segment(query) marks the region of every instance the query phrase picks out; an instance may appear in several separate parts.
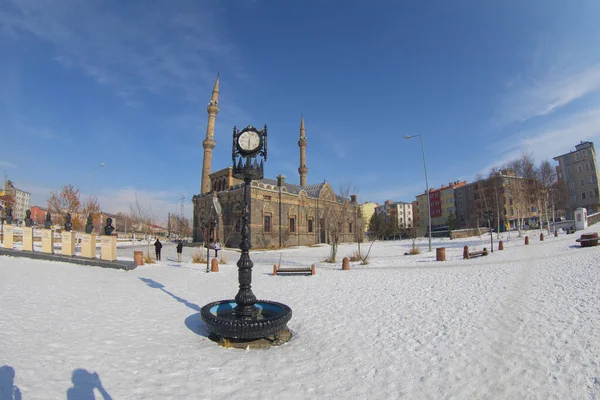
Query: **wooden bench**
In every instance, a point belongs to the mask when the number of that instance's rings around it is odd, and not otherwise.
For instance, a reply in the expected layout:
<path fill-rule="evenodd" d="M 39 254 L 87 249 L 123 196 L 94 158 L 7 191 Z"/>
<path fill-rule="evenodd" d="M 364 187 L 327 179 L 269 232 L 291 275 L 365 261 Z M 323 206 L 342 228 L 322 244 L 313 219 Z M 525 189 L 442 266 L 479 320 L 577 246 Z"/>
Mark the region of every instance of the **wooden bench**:
<path fill-rule="evenodd" d="M 470 258 L 474 257 L 483 256 L 487 256 L 488 254 L 488 252 L 486 248 L 484 248 L 484 249 L 480 251 L 470 252 L 469 255 Z"/>
<path fill-rule="evenodd" d="M 599 241 L 598 233 L 592 233 L 590 234 L 582 234 L 580 238 L 575 240 L 578 242 L 581 244 L 581 247 L 589 247 L 598 246 L 598 239 Z"/>
<path fill-rule="evenodd" d="M 283 273 L 293 273 L 297 274 L 302 273 L 308 273 L 315 276 L 316 272 L 315 266 L 314 264 L 310 267 L 291 267 L 283 268 L 277 265 L 277 264 L 273 264 L 273 275 L 277 275 Z"/>
<path fill-rule="evenodd" d="M 463 259 L 469 259 L 473 257 L 483 256 L 487 256 L 488 252 L 487 248 L 483 248 L 483 250 L 479 251 L 470 252 L 468 249 L 468 246 L 464 246 L 463 257 Z"/>

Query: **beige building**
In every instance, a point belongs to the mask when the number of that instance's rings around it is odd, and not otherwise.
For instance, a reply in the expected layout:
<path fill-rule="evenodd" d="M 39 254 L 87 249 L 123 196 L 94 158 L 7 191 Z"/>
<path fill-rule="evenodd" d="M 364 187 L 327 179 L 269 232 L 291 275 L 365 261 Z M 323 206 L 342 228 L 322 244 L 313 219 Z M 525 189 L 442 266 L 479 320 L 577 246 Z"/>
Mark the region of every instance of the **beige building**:
<path fill-rule="evenodd" d="M 539 188 L 538 180 L 518 177 L 510 170 L 502 170 L 490 177 L 457 187 L 454 191 L 457 225 L 459 229 L 472 228 L 488 226 L 488 222 L 485 216 L 486 211 L 494 212 L 494 220 L 491 225 L 496 229 L 504 230 L 509 226 L 513 228 L 518 227 L 520 223 L 525 224 L 537 224 L 539 217 L 539 203 L 535 193 Z"/>
<path fill-rule="evenodd" d="M 21 190 L 15 187 L 11 180 L 6 180 L 4 189 L 0 191 L 0 196 L 4 196 L 6 195 L 11 196 L 14 200 L 14 204 L 12 212 L 13 218 L 13 223 L 17 224 L 16 223 L 24 220 L 26 210 L 30 208 L 30 200 L 31 196 L 30 193 Z"/>
<path fill-rule="evenodd" d="M 252 181 L 250 189 L 249 220 L 252 246 L 256 248 L 268 248 L 331 242 L 331 217 L 336 214 L 337 228 L 341 242 L 350 242 L 356 240 L 356 226 L 362 226 L 362 215 L 355 198 L 349 199 L 337 196 L 328 182 L 306 185 L 308 169 L 306 159 L 307 140 L 304 120 L 302 116 L 298 144 L 300 150 L 299 175 L 299 185 L 285 182 L 285 175 L 278 175 L 277 180 L 263 179 Z M 209 114 L 206 137 L 203 142 L 204 154 L 202 173 L 201 193 L 193 196 L 193 240 L 198 243 L 217 240 L 231 247 L 238 246 L 241 239 L 241 221 L 243 202 L 244 182 L 232 176 L 233 168 L 228 166 L 211 174 L 212 152 L 216 144 L 214 137 L 214 128 L 218 111 L 219 79 L 217 78 L 207 110 Z M 222 142 L 229 144 L 232 140 L 228 138 Z"/>
<path fill-rule="evenodd" d="M 555 157 L 554 160 L 558 162 L 557 173 L 557 179 L 565 185 L 567 190 L 565 214 L 568 219 L 573 219 L 575 209 L 579 207 L 585 207 L 590 214 L 600 211 L 600 203 L 599 192 L 600 186 L 598 180 L 598 167 L 595 150 L 593 143 L 585 141 L 575 146 L 575 150 L 565 154 Z"/>
<path fill-rule="evenodd" d="M 375 210 L 379 205 L 378 203 L 370 202 L 366 202 L 360 206 L 361 213 L 363 221 L 365 221 L 364 227 L 365 233 L 368 229 L 368 225 L 371 218 L 374 213 L 375 215 Z"/>

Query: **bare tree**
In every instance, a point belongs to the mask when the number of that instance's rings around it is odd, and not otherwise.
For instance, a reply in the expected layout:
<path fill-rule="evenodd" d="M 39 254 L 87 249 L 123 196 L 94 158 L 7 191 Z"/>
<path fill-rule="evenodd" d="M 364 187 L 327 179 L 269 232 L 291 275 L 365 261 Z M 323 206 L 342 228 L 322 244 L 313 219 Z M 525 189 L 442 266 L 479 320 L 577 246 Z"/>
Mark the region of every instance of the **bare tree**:
<path fill-rule="evenodd" d="M 552 193 L 553 187 L 557 182 L 557 176 L 556 171 L 548 160 L 543 160 L 537 170 L 537 178 L 540 183 L 540 189 L 539 198 L 543 204 L 543 208 L 546 218 L 548 233 L 550 232 L 550 228 L 548 212 L 548 208 L 552 206 L 552 217 L 554 221 L 554 199 Z"/>
<path fill-rule="evenodd" d="M 47 205 L 48 210 L 53 216 L 53 223 L 60 225 L 64 223 L 66 214 L 70 213 L 72 217 L 71 221 L 75 230 L 81 230 L 83 226 L 83 222 L 80 215 L 81 211 L 81 202 L 79 198 L 79 189 L 75 189 L 71 184 L 66 184 L 60 192 L 56 191 L 52 191 L 48 200 Z"/>
<path fill-rule="evenodd" d="M 115 215 L 117 215 L 117 219 L 122 222 L 124 233 L 126 233 L 129 228 L 129 232 L 133 233 L 135 231 L 134 226 L 134 221 L 131 215 L 127 213 L 119 212 Z"/>
<path fill-rule="evenodd" d="M 321 219 L 321 223 L 323 228 L 327 233 L 330 243 L 330 255 L 327 261 L 335 264 L 336 260 L 337 250 L 343 236 L 345 227 L 351 222 L 351 205 L 346 201 L 342 204 L 337 203 L 334 199 L 330 201 L 325 202 Z"/>
<path fill-rule="evenodd" d="M 81 223 L 83 226 L 83 222 L 88 215 L 92 215 L 92 221 L 99 221 L 98 217 L 100 216 L 101 211 L 99 203 L 96 197 L 89 198 L 84 200 L 82 210 L 83 216 L 81 219 Z M 96 226 L 96 229 L 100 230 L 102 227 Z"/>
<path fill-rule="evenodd" d="M 368 236 L 371 241 L 367 253 L 363 256 L 359 249 L 361 260 L 361 264 L 365 265 L 368 264 L 368 260 L 370 255 L 370 252 L 375 241 L 380 240 L 385 236 L 387 229 L 387 222 L 383 216 L 373 212 L 369 221 L 368 228 Z"/>
<path fill-rule="evenodd" d="M 501 169 L 497 167 L 494 167 L 490 169 L 484 188 L 484 201 L 486 204 L 486 211 L 493 211 L 495 217 L 497 236 L 498 240 L 500 236 L 500 218 L 504 211 L 503 196 L 502 197 L 503 183 L 501 177 Z M 492 221 L 489 220 L 490 224 L 489 228 L 491 229 Z"/>
<path fill-rule="evenodd" d="M 147 257 L 150 257 L 150 242 L 151 236 L 153 232 L 153 226 L 156 220 L 156 214 L 151 206 L 145 206 L 141 204 L 138 198 L 137 193 L 135 193 L 135 203 L 130 205 L 130 212 L 131 218 L 135 223 L 137 230 L 144 234 L 148 242 L 148 248 Z"/>

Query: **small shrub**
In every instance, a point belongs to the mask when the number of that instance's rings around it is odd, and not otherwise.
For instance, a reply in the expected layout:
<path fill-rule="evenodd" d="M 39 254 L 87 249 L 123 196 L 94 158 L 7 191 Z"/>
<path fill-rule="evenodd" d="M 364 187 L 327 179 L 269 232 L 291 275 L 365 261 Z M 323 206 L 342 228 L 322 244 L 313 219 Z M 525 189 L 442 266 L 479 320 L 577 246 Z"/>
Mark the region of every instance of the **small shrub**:
<path fill-rule="evenodd" d="M 225 255 L 223 253 L 220 257 L 219 262 L 219 264 L 227 264 L 227 259 Z"/>
<path fill-rule="evenodd" d="M 362 257 L 358 250 L 355 250 L 349 257 L 348 255 L 349 261 L 355 262 L 358 261 L 362 261 Z"/>
<path fill-rule="evenodd" d="M 367 257 L 363 258 L 365 259 L 361 259 L 361 263 L 359 264 L 364 265 L 368 265 L 369 263 L 369 258 Z"/>
<path fill-rule="evenodd" d="M 411 255 L 415 255 L 420 254 L 420 248 L 418 247 L 415 247 L 411 248 L 411 249 L 409 253 Z"/>
<path fill-rule="evenodd" d="M 330 263 L 334 263 L 336 262 L 335 259 L 330 259 L 332 258 L 328 257 L 325 259 L 321 261 L 323 262 Z"/>
<path fill-rule="evenodd" d="M 207 260 L 206 257 L 203 252 L 199 251 L 192 254 L 192 263 L 196 263 L 197 264 L 206 263 Z"/>
<path fill-rule="evenodd" d="M 155 263 L 155 261 L 150 255 L 146 255 L 144 258 L 144 262 L 147 264 L 151 264 Z"/>

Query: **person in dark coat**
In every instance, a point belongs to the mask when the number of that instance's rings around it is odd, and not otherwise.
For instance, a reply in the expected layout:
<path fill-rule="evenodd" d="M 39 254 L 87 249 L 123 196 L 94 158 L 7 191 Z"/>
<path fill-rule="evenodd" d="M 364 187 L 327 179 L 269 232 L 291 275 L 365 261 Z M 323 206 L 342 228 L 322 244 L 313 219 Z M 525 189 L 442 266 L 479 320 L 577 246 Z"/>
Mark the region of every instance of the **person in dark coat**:
<path fill-rule="evenodd" d="M 177 250 L 178 262 L 181 262 L 182 256 L 183 243 L 180 239 L 179 241 L 176 248 Z"/>
<path fill-rule="evenodd" d="M 161 260 L 161 254 L 162 244 L 157 237 L 155 244 L 154 242 L 155 249 L 157 262 Z"/>

